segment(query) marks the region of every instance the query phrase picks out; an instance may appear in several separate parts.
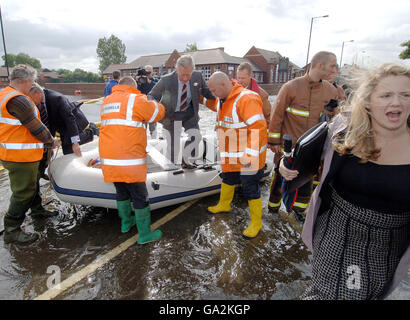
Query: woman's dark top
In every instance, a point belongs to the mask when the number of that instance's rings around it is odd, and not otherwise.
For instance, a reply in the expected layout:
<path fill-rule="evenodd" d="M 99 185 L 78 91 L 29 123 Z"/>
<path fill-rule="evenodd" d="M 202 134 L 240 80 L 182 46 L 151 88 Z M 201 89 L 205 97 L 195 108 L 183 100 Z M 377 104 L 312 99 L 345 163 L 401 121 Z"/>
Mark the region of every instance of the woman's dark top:
<path fill-rule="evenodd" d="M 345 156 L 342 164 L 334 177 L 332 184 L 341 197 L 355 205 L 374 210 L 385 212 L 410 212 L 410 164 L 406 165 L 381 165 L 370 162 L 363 163 L 359 163 L 360 158 L 353 156 Z"/>

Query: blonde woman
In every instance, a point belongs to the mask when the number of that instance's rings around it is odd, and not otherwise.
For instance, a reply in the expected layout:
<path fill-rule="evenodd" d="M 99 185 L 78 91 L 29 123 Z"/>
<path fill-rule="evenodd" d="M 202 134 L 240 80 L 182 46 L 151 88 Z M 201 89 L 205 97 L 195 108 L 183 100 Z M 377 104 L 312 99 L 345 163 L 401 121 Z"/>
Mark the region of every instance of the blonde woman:
<path fill-rule="evenodd" d="M 381 299 L 390 293 L 405 276 L 410 266 L 410 194 L 409 190 L 410 174 L 410 68 L 393 64 L 384 64 L 365 75 L 351 101 L 329 126 L 329 131 L 322 155 L 324 165 L 322 178 L 311 199 L 302 235 L 303 240 L 309 249 L 313 252 L 311 285 L 305 294 L 303 299 Z M 286 169 L 281 161 L 279 170 L 286 179 L 290 180 L 296 177 L 299 172 Z"/>

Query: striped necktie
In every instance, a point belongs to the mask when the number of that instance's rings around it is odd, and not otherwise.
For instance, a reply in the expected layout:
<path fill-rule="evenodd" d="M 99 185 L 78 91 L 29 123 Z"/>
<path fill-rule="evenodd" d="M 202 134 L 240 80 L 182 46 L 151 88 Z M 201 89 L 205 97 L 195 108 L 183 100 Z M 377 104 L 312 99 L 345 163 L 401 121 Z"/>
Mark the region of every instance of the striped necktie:
<path fill-rule="evenodd" d="M 181 95 L 181 97 L 180 112 L 185 112 L 187 108 L 187 86 L 184 82 Z"/>
<path fill-rule="evenodd" d="M 41 120 L 46 127 L 49 128 L 48 114 L 47 111 L 46 107 L 45 102 L 41 102 L 38 108 L 40 112 L 40 116 Z"/>

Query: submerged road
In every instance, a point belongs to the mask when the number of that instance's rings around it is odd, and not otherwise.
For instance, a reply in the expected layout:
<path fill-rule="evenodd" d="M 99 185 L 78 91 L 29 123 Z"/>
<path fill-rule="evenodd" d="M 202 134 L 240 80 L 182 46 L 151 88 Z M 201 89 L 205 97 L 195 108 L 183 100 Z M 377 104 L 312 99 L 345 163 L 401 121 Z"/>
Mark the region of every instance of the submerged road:
<path fill-rule="evenodd" d="M 126 234 L 120 233 L 120 222 L 116 210 L 73 205 L 59 201 L 48 182 L 41 179 L 43 200 L 49 203 L 48 208 L 58 210 L 59 216 L 43 220 L 32 220 L 28 215 L 24 224 L 25 230 L 38 232 L 41 237 L 36 243 L 26 246 L 5 245 L 1 235 L 0 240 L 0 299 L 174 299 L 298 299 L 307 287 L 311 273 L 311 256 L 296 232 L 276 215 L 268 214 L 267 203 L 269 192 L 269 180 L 261 184 L 263 204 L 263 228 L 256 239 L 246 240 L 242 237 L 242 230 L 247 227 L 249 220 L 247 203 L 237 191 L 234 199 L 232 213 L 215 215 L 207 213 L 207 206 L 217 203 L 219 195 L 203 198 L 182 208 L 175 206 L 152 211 L 152 223 L 163 231 L 163 236 L 159 241 L 145 245 L 135 245 L 136 227 Z M 3 230 L 3 217 L 7 209 L 10 195 L 7 171 L 0 171 L 0 229 Z M 389 298 L 394 299 L 410 299 L 410 275 Z M 200 127 L 212 131 L 215 117 L 212 112 L 202 109 Z M 91 121 L 99 121 L 99 105 L 92 104 L 81 107 Z M 48 289 L 61 282 L 60 290 L 53 292 Z"/>

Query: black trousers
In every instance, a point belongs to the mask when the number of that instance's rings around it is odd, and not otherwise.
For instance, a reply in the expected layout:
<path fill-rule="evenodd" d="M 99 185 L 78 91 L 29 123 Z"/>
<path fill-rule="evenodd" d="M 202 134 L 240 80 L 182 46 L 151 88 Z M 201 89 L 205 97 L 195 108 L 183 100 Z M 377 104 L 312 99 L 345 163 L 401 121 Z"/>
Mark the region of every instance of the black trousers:
<path fill-rule="evenodd" d="M 149 200 L 148 193 L 145 182 L 130 183 L 120 182 L 113 182 L 116 189 L 116 200 L 119 201 L 131 200 L 133 205 L 134 209 L 143 209 L 149 205 Z"/>
<path fill-rule="evenodd" d="M 167 156 L 170 161 L 176 164 L 180 163 L 179 162 L 179 155 L 181 147 L 180 141 L 182 128 L 187 132 L 189 136 L 187 141 L 184 146 L 184 150 L 187 148 L 193 148 L 190 154 L 191 156 L 195 156 L 195 151 L 197 148 L 201 139 L 198 122 L 195 118 L 194 111 L 192 103 L 186 112 L 175 112 L 172 119 L 171 124 L 163 127 L 166 131 L 165 133 L 165 137 L 167 141 Z M 189 162 L 186 155 L 185 157 L 185 162 Z"/>
<path fill-rule="evenodd" d="M 269 205 L 272 209 L 280 207 L 280 202 L 282 197 L 281 193 L 282 177 L 279 172 L 279 168 L 277 166 L 274 170 L 274 172 L 271 183 L 269 201 Z M 295 207 L 300 210 L 305 210 L 310 200 L 312 192 L 313 179 L 312 179 L 298 189 L 296 200 L 294 206 Z"/>
<path fill-rule="evenodd" d="M 238 172 L 231 172 L 221 173 L 222 182 L 226 184 L 231 185 L 241 184 L 242 188 L 242 195 L 248 200 L 260 199 L 261 195 L 259 183 L 261 178 L 262 178 L 265 167 L 257 171 L 252 173 L 248 172 L 246 173 Z"/>

